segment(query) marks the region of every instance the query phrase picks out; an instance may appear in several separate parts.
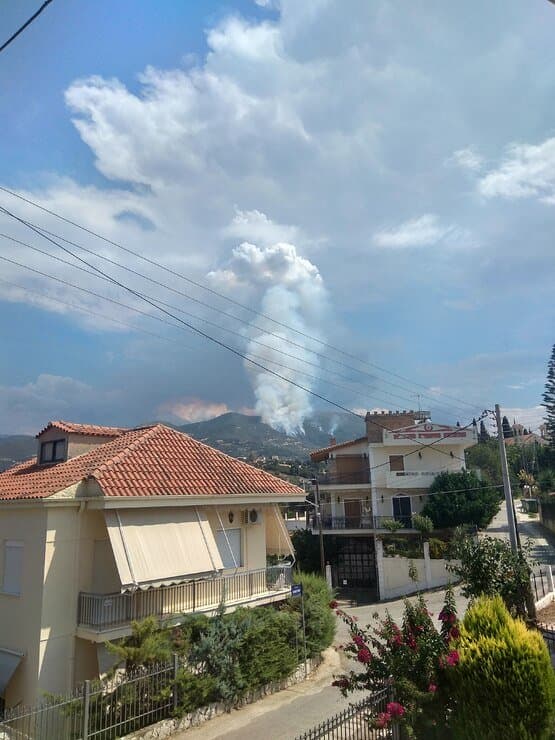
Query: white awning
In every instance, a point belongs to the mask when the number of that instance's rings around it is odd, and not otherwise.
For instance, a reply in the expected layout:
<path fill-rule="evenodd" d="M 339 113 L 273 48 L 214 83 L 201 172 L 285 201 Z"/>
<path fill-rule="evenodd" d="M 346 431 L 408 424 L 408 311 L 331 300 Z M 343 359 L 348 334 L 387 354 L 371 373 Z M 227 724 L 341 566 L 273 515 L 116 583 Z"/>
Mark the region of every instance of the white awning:
<path fill-rule="evenodd" d="M 291 556 L 295 557 L 294 549 L 284 520 L 279 510 L 278 504 L 267 508 L 265 514 L 266 544 L 266 551 L 268 554 L 282 556 Z"/>
<path fill-rule="evenodd" d="M 173 584 L 212 574 L 224 568 L 209 522 L 205 515 L 195 508 L 182 508 L 162 509 L 156 508 L 118 509 L 105 511 L 105 519 L 123 591 L 131 589 Z"/>
<path fill-rule="evenodd" d="M 0 648 L 0 695 L 3 695 L 8 684 L 23 657 L 23 654 L 15 651 Z"/>

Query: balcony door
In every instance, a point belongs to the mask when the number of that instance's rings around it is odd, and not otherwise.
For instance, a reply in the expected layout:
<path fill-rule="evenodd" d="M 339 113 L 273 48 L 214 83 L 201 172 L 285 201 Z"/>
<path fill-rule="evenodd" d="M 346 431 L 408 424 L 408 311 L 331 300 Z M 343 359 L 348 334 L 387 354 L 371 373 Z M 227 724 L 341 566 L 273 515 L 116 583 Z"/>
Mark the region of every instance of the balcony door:
<path fill-rule="evenodd" d="M 361 510 L 361 501 L 357 499 L 358 500 L 345 500 L 344 503 L 345 526 L 347 529 L 352 528 L 360 528 Z"/>
<path fill-rule="evenodd" d="M 396 521 L 402 522 L 404 526 L 410 526 L 412 517 L 411 500 L 409 496 L 396 496 L 392 498 L 393 506 L 393 516 Z"/>

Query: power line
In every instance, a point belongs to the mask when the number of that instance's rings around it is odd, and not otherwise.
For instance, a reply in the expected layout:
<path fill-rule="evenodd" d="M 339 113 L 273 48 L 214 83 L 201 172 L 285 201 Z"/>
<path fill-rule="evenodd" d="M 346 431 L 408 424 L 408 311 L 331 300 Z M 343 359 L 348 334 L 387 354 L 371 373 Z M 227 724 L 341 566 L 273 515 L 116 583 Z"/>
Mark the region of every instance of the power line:
<path fill-rule="evenodd" d="M 308 351 L 325 362 L 329 362 L 366 377 L 370 378 L 373 382 L 378 381 L 382 382 L 410 393 L 411 389 L 354 367 L 344 362 L 318 352 L 294 341 L 282 334 L 278 334 L 220 309 L 210 304 L 173 287 L 135 270 L 108 257 L 26 220 L 22 219 L 23 223 L 35 227 L 40 233 L 56 238 L 104 261 L 196 303 L 228 318 L 255 329 L 265 334 L 276 338 L 298 349 Z M 25 247 L 33 250 L 53 259 L 63 262 L 76 269 L 84 269 L 9 235 L 0 233 L 1 236 Z M 244 339 L 244 335 L 181 309 L 172 304 L 156 299 L 161 304 L 179 311 L 198 320 L 216 327 L 221 330 L 240 336 Z M 385 395 L 411 403 L 412 399 L 397 394 L 382 390 Z M 444 406 L 448 413 L 467 414 L 461 409 L 455 410 L 454 407 Z M 434 397 L 423 394 L 418 394 L 435 402 L 431 409 L 441 409 Z M 292 355 L 272 347 L 272 350 L 293 358 L 298 359 L 296 355 Z M 257 340 L 253 338 L 249 341 L 268 347 Z M 319 365 L 301 360 L 321 369 Z M 354 381 L 364 387 L 359 381 Z"/>
<path fill-rule="evenodd" d="M 80 261 L 94 269 L 114 283 L 180 323 L 197 334 L 223 348 L 227 349 L 251 364 L 329 404 L 357 418 L 364 419 L 366 418 L 349 408 L 322 395 L 269 368 L 233 347 L 215 338 L 164 309 L 140 293 L 112 278 L 90 264 L 85 260 L 76 256 L 69 250 L 59 245 L 62 250 L 67 252 Z M 152 315 L 131 307 L 87 289 L 75 285 L 67 281 L 0 255 L 0 259 L 17 266 L 76 289 L 81 290 L 98 298 L 106 300 L 160 321 L 174 328 L 179 328 L 169 322 Z M 423 443 L 418 440 L 413 440 L 423 448 L 433 446 L 437 441 L 430 443 Z M 377 427 L 390 431 L 387 427 L 374 421 Z M 452 456 L 440 448 L 437 448 L 439 452 L 449 456 Z M 54 241 L 46 236 L 49 241 Z M 293 368 L 287 368 L 294 372 Z M 406 456 L 414 453 L 407 453 Z"/>
<path fill-rule="evenodd" d="M 259 311 L 197 281 L 183 274 L 149 258 L 74 221 L 50 209 L 3 186 L 0 186 L 0 191 L 4 192 L 89 234 L 137 258 L 174 276 L 184 280 L 198 288 L 206 291 L 251 313 L 262 317 L 284 328 L 321 345 L 368 367 L 372 367 L 382 372 L 427 390 L 427 386 L 407 378 L 397 373 L 393 372 L 367 360 L 362 360 L 356 356 L 318 338 L 310 335 L 271 316 Z M 437 394 L 462 404 L 475 410 L 479 404 L 473 404 L 442 392 Z"/>
<path fill-rule="evenodd" d="M 193 313 L 187 311 L 179 307 L 148 294 L 142 293 L 146 297 L 166 307 L 177 311 L 196 320 L 238 337 L 242 340 L 246 340 L 278 354 L 294 359 L 295 361 L 318 369 L 320 373 L 325 373 L 346 381 L 351 385 L 348 387 L 335 383 L 330 384 L 353 393 L 357 392 L 355 386 L 358 386 L 364 393 L 367 398 L 371 398 L 380 403 L 389 403 L 374 393 L 370 393 L 366 387 L 362 382 L 352 379 L 335 371 L 322 367 L 318 364 L 266 344 L 258 339 L 245 337 L 245 335 L 241 333 Z M 83 267 L 35 246 L 0 232 L 0 237 L 10 240 L 22 246 L 68 266 L 74 269 L 80 270 L 86 274 L 107 282 L 112 283 L 111 279 L 105 277 Z M 381 389 L 380 392 L 388 396 L 405 401 L 411 400 L 410 399 Z M 305 376 L 316 380 L 330 383 L 329 381 L 304 373 Z M 288 367 L 265 358 L 264 361 L 283 367 Z M 103 258 L 102 256 L 85 248 L 82 249 L 98 257 Z M 317 357 L 327 359 L 324 355 L 310 351 Z M 125 267 L 115 262 L 106 258 L 107 261 L 118 266 Z M 302 349 L 306 349 L 301 345 L 291 343 Z M 282 339 L 280 335 L 270 334 Z M 156 281 L 152 281 L 157 284 L 166 287 Z M 131 270 L 134 274 L 141 274 Z M 131 310 L 133 308 L 126 306 Z M 74 245 L 80 248 L 79 245 Z"/>
<path fill-rule="evenodd" d="M 45 0 L 36 12 L 14 33 L 0 46 L 0 53 L 6 49 L 32 22 L 39 16 L 52 1 L 53 0 Z"/>

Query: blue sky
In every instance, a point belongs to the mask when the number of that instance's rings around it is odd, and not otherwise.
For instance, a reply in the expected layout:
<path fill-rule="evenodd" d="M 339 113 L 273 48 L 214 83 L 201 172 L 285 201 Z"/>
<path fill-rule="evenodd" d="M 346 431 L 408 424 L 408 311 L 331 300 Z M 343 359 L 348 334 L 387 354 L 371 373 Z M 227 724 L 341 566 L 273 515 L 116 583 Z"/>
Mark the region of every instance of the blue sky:
<path fill-rule="evenodd" d="M 463 420 L 496 401 L 534 428 L 553 335 L 555 167 L 553 30 L 555 10 L 548 2 L 475 2 L 454 6 L 435 0 L 420 8 L 397 0 L 334 0 L 153 3 L 144 1 L 79 3 L 57 0 L 0 57 L 0 184 L 292 327 L 296 334 L 262 317 L 249 327 L 113 267 L 113 273 L 134 287 L 222 326 L 209 331 L 308 387 L 351 408 L 408 407 L 420 390 L 439 420 Z M 185 332 L 137 312 L 158 313 L 136 297 L 2 238 L 0 254 L 126 304 L 127 309 L 3 262 L 0 275 L 0 323 L 0 433 L 32 431 L 53 417 L 132 425 L 156 418 L 188 422 L 228 409 L 255 410 L 283 428 L 297 429 L 316 402 L 304 393 Z M 0 204 L 41 226 L 204 301 L 231 311 L 231 305 L 2 193 Z M 0 7 L 0 27 L 5 37 L 38 7 L 24 0 Z M 68 259 L 56 247 L 3 216 L 0 231 Z M 302 338 L 307 334 L 349 352 L 351 359 Z M 234 307 L 240 317 L 252 321 L 253 315 Z"/>

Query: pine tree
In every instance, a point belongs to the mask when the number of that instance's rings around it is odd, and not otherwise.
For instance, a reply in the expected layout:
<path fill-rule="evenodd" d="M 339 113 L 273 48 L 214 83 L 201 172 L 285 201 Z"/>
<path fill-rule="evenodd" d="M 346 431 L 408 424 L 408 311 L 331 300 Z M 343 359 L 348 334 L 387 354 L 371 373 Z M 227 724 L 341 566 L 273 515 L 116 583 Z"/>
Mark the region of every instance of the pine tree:
<path fill-rule="evenodd" d="M 503 415 L 502 422 L 503 436 L 505 439 L 509 438 L 513 436 L 513 431 L 511 427 L 507 417 Z"/>
<path fill-rule="evenodd" d="M 488 441 L 490 438 L 490 436 L 485 426 L 483 419 L 482 419 L 480 423 L 479 436 L 478 438 L 480 443 L 484 443 Z"/>
<path fill-rule="evenodd" d="M 542 405 L 546 408 L 546 416 L 547 436 L 549 440 L 551 449 L 555 450 L 555 345 L 553 345 L 551 356 L 548 365 L 548 369 Z"/>

